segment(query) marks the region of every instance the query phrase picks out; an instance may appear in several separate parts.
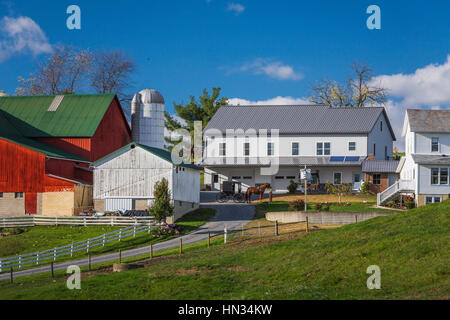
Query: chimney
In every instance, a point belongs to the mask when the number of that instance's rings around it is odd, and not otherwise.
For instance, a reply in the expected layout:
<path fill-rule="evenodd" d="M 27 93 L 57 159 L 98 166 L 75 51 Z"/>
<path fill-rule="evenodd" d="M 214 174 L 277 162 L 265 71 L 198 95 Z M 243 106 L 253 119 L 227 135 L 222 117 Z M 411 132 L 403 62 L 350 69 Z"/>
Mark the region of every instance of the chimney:
<path fill-rule="evenodd" d="M 0 90 L 0 97 L 7 96 L 6 92 L 4 91 L 6 90 Z"/>
<path fill-rule="evenodd" d="M 374 160 L 374 155 L 373 154 L 369 154 L 369 160 Z"/>

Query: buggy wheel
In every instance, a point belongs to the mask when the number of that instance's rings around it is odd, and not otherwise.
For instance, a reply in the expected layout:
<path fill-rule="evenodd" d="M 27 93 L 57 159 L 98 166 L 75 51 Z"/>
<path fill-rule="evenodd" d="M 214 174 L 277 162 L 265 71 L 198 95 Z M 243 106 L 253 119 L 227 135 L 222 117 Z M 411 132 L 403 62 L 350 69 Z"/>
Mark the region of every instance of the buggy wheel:
<path fill-rule="evenodd" d="M 222 203 L 226 201 L 227 201 L 227 195 L 224 193 L 223 192 L 219 193 L 216 197 L 216 201 L 220 203 Z"/>
<path fill-rule="evenodd" d="M 243 194 L 241 193 L 237 193 L 239 194 L 235 194 L 233 197 L 233 199 L 235 203 L 243 203 L 245 200 L 245 198 Z"/>

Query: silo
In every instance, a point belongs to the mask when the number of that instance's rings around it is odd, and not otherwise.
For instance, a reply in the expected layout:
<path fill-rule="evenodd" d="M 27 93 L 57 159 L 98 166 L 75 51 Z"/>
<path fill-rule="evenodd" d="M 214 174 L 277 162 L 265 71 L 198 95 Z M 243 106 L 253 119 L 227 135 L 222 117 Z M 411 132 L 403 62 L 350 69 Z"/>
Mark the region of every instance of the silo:
<path fill-rule="evenodd" d="M 163 96 L 158 91 L 151 89 L 146 89 L 135 94 L 131 105 L 132 127 L 132 137 L 135 142 L 152 147 L 163 149 L 164 147 L 164 125 L 165 121 L 164 110 L 165 104 Z"/>

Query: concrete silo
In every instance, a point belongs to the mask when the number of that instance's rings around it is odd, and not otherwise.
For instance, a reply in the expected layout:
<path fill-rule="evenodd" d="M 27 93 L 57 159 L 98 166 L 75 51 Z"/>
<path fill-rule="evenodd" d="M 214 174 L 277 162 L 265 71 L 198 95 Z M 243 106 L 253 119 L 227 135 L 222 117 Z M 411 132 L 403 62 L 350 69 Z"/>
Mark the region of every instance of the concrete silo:
<path fill-rule="evenodd" d="M 151 89 L 145 89 L 134 95 L 131 106 L 132 130 L 132 137 L 134 141 L 140 144 L 152 147 L 163 149 L 164 147 L 164 126 L 165 121 L 164 110 L 165 104 L 163 96 L 158 91 Z"/>

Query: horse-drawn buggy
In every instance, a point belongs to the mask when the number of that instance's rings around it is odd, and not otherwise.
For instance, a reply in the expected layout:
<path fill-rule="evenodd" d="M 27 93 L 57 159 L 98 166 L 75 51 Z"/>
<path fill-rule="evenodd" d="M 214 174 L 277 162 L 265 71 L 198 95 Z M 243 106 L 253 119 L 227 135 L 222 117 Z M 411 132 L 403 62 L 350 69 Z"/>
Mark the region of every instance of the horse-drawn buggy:
<path fill-rule="evenodd" d="M 221 191 L 216 197 L 217 202 L 224 203 L 222 202 L 233 201 L 237 203 L 241 203 L 245 202 L 245 196 L 242 192 L 241 184 L 240 182 L 228 181 L 224 181 L 222 184 Z"/>

